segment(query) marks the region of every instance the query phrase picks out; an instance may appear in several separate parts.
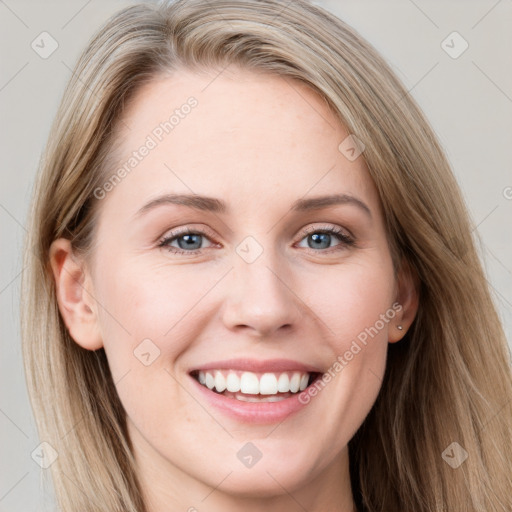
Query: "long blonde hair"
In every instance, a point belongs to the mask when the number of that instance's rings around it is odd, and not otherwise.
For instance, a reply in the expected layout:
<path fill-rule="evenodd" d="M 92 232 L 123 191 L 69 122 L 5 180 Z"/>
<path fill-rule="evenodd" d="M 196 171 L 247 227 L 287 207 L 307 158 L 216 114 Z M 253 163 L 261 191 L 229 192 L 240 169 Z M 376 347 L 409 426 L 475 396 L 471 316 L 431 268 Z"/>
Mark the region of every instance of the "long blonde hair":
<path fill-rule="evenodd" d="M 52 127 L 35 188 L 26 243 L 22 295 L 22 339 L 27 383 L 41 439 L 52 445 L 60 455 L 50 469 L 59 506 L 67 512 L 146 512 L 126 429 L 125 417 L 103 350 L 86 351 L 73 342 L 61 318 L 48 259 L 50 243 L 61 236 L 71 239 L 77 251 L 92 251 L 97 210 L 93 191 L 103 183 L 123 106 L 145 82 L 179 67 L 221 69 L 230 63 L 299 80 L 317 90 L 343 124 L 365 144 L 364 158 L 381 198 L 396 268 L 406 261 L 418 276 L 420 301 L 417 317 L 402 342 L 389 345 L 387 367 L 380 394 L 373 408 L 349 445 L 351 482 L 358 509 L 370 512 L 512 511 L 512 380 L 506 339 L 478 257 L 465 204 L 437 139 L 416 103 L 377 52 L 350 27 L 325 10 L 304 0 L 181 0 L 154 5 L 141 4 L 123 9 L 105 24 L 80 57 Z M 455 441 L 469 454 L 457 469 L 449 465 L 443 452 Z"/>

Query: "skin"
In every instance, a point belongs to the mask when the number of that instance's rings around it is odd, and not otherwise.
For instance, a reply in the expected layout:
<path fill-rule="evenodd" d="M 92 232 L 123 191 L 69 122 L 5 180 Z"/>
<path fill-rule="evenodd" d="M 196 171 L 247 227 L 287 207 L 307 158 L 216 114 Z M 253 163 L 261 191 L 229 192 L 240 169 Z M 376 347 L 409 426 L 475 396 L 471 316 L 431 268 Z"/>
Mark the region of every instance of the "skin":
<path fill-rule="evenodd" d="M 125 111 L 119 135 L 118 162 L 122 165 L 161 121 L 193 95 L 199 105 L 138 164 L 136 168 L 101 201 L 94 250 L 88 261 L 73 253 L 67 239 L 54 241 L 50 255 L 62 316 L 74 340 L 89 351 L 104 347 L 118 392 L 127 414 L 128 426 L 150 512 L 166 512 L 170 510 L 247 511 L 350 511 L 354 510 L 349 478 L 347 444 L 370 410 L 378 394 L 385 368 L 387 344 L 401 340 L 418 309 L 414 280 L 405 268 L 394 275 L 379 197 L 362 157 L 350 162 L 337 147 L 349 135 L 316 92 L 291 79 L 230 67 L 222 73 L 181 70 L 143 86 Z M 279 424 L 259 425 L 237 421 L 212 408 L 197 391 L 187 374 L 190 369 L 214 360 L 243 357 L 258 359 L 289 358 L 327 370 L 362 331 L 376 322 L 397 301 L 403 307 L 306 407 Z M 162 205 L 137 217 L 136 212 L 149 201 L 164 193 L 195 193 L 225 200 L 229 213 L 214 213 L 171 204 Z M 184 227 L 207 231 L 198 255 L 176 254 L 157 244 L 169 231 Z M 300 213 L 289 210 L 296 199 L 334 193 L 355 195 L 369 207 L 372 217 L 351 203 Z M 327 248 L 314 246 L 304 228 L 337 227 L 357 240 L 349 247 L 333 235 L 327 237 Z M 141 341 L 148 338 L 160 349 L 160 356 L 147 367 L 132 354 Z M 264 252 L 250 265 L 235 250 L 248 235 L 258 241 Z M 264 454 L 251 469 L 240 463 L 236 453 L 250 440 Z M 179 251 L 178 238 L 171 245 Z"/>

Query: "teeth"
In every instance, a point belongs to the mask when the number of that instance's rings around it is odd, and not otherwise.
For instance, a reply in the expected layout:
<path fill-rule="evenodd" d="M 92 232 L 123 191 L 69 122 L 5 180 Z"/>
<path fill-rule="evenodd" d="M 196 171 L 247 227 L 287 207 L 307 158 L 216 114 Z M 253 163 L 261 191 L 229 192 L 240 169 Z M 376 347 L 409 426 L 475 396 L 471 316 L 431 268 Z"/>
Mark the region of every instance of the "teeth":
<path fill-rule="evenodd" d="M 278 391 L 281 392 L 286 392 L 290 391 L 290 381 L 288 375 L 289 374 L 284 373 L 282 374 L 281 374 L 278 380 L 277 387 Z"/>
<path fill-rule="evenodd" d="M 240 390 L 240 380 L 238 376 L 234 373 L 229 373 L 227 379 L 227 390 L 230 392 L 239 392 Z"/>
<path fill-rule="evenodd" d="M 298 373 L 294 373 L 291 380 L 290 381 L 290 391 L 292 392 L 296 392 L 299 390 L 301 375 Z"/>
<path fill-rule="evenodd" d="M 262 375 L 262 376 L 259 382 L 259 393 L 263 395 L 273 395 L 277 394 L 277 379 L 274 373 L 266 373 Z"/>
<path fill-rule="evenodd" d="M 249 372 L 244 372 L 241 377 L 240 384 L 241 392 L 247 394 L 259 394 L 259 380 L 257 376 L 253 373 Z"/>
<path fill-rule="evenodd" d="M 300 391 L 303 391 L 307 387 L 309 380 L 309 376 L 308 374 L 304 374 L 301 378 L 299 387 Z"/>
<path fill-rule="evenodd" d="M 225 391 L 232 393 L 237 393 L 237 398 L 243 394 L 250 395 L 277 395 L 277 393 L 296 393 L 304 390 L 308 386 L 310 374 L 306 372 L 286 372 L 278 374 L 269 372 L 258 375 L 252 372 L 242 372 L 231 370 L 209 370 L 209 371 L 198 371 L 198 381 L 210 389 L 221 393 Z M 269 397 L 269 399 L 264 401 L 279 401 L 282 397 Z M 246 399 L 252 397 L 241 397 L 240 400 L 250 401 Z M 255 398 L 255 402 L 263 399 Z"/>
<path fill-rule="evenodd" d="M 250 396 L 246 396 L 240 393 L 235 396 L 236 399 L 241 401 L 250 402 L 277 402 L 285 399 L 287 397 L 271 396 L 267 396 L 263 398 L 259 398 Z"/>
<path fill-rule="evenodd" d="M 215 373 L 215 380 L 214 378 L 215 386 L 216 390 L 220 392 L 224 391 L 226 388 L 226 382 L 225 378 L 222 374 L 222 373 L 218 371 L 216 372 Z"/>
<path fill-rule="evenodd" d="M 213 375 L 207 372 L 206 375 L 206 385 L 209 389 L 213 389 L 215 385 L 215 381 Z"/>

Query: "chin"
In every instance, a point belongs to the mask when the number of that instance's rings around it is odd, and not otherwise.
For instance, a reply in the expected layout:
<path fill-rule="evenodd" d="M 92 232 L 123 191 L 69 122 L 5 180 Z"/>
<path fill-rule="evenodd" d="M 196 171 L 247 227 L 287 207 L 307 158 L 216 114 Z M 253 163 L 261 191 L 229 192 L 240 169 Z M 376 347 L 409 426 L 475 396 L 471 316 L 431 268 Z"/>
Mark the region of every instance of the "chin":
<path fill-rule="evenodd" d="M 281 495 L 285 492 L 293 492 L 298 489 L 307 481 L 307 474 L 288 471 L 284 473 L 278 471 L 262 470 L 255 472 L 255 468 L 247 470 L 237 470 L 229 475 L 219 488 L 220 490 L 233 496 L 244 498 L 270 498 L 274 496 Z"/>

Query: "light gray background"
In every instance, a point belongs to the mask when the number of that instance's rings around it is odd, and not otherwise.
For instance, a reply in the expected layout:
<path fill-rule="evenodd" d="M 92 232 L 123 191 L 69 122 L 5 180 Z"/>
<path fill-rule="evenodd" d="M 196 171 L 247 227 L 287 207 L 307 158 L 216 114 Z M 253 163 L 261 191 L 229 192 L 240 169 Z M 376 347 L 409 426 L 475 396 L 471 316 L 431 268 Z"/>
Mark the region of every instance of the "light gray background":
<path fill-rule="evenodd" d="M 483 242 L 482 256 L 508 338 L 512 344 L 512 138 L 512 68 L 509 63 L 512 52 L 512 0 L 411 1 L 326 0 L 314 2 L 331 10 L 353 26 L 383 54 L 423 108 L 440 138 L 465 196 L 475 227 Z M 1 50 L 0 73 L 1 145 L 0 200 L 1 250 L 0 281 L 1 374 L 0 399 L 0 511 L 33 512 L 53 509 L 51 495 L 41 488 L 45 473 L 30 457 L 39 443 L 28 401 L 22 368 L 18 319 L 18 308 L 21 264 L 20 253 L 27 210 L 36 168 L 63 90 L 79 53 L 95 30 L 113 13 L 130 2 L 115 0 L 32 1 L 0 0 L 0 34 Z M 43 30 L 49 32 L 60 46 L 48 59 L 42 59 L 30 46 Z M 458 31 L 470 46 L 458 59 L 451 58 L 441 47 L 442 41 L 454 31 Z"/>

